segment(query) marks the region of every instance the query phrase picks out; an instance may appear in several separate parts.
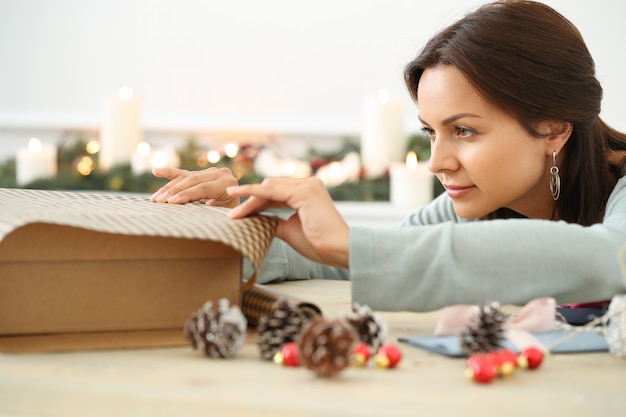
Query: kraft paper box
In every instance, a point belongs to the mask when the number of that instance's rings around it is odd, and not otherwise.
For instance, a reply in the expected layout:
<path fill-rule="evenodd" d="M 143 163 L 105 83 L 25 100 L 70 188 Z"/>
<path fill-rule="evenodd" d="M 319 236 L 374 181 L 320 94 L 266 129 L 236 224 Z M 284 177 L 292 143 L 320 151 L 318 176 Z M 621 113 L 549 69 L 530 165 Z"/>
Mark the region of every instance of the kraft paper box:
<path fill-rule="evenodd" d="M 243 282 L 242 259 L 247 256 L 258 272 L 275 232 L 276 218 L 261 215 L 240 220 L 227 218 L 228 209 L 213 207 L 201 203 L 181 205 L 157 204 L 142 195 L 10 189 L 0 189 L 0 352 L 55 351 L 131 347 L 186 345 L 182 330 L 187 319 L 208 300 L 228 299 L 233 304 L 240 304 L 242 287 L 249 287 L 255 281 Z"/>

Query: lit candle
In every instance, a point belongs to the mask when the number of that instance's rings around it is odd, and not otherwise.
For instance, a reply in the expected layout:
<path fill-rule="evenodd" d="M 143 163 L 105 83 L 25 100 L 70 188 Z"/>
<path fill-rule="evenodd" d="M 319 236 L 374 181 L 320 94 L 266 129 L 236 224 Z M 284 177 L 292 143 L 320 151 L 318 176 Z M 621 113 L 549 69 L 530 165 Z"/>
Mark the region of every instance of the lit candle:
<path fill-rule="evenodd" d="M 101 148 L 99 156 L 99 165 L 103 170 L 107 170 L 116 165 L 125 164 L 129 163 L 132 155 L 140 141 L 142 136 L 140 118 L 140 105 L 139 98 L 135 95 L 130 87 L 122 87 L 116 95 L 106 98 L 104 104 L 104 117 L 101 134 Z"/>
<path fill-rule="evenodd" d="M 153 168 L 177 168 L 180 163 L 180 158 L 175 150 L 171 147 L 167 147 L 162 149 L 160 149 L 153 152 L 150 158 L 150 163 Z"/>
<path fill-rule="evenodd" d="M 401 162 L 404 156 L 403 151 L 406 147 L 405 118 L 405 102 L 399 98 L 390 96 L 387 90 L 382 89 L 375 95 L 368 95 L 363 102 L 361 145 L 361 157 L 364 168 L 364 175 L 368 178 L 376 178 L 384 175 L 392 162 Z"/>
<path fill-rule="evenodd" d="M 360 172 L 360 162 L 358 154 L 355 152 L 350 152 L 340 161 L 334 161 L 319 168 L 315 174 L 326 186 L 331 187 L 339 185 L 348 182 L 353 182 L 358 181 Z"/>
<path fill-rule="evenodd" d="M 221 160 L 221 154 L 216 150 L 209 150 L 207 154 L 207 161 L 210 163 L 215 164 Z"/>
<path fill-rule="evenodd" d="M 279 166 L 281 167 L 282 175 L 283 176 L 294 178 L 306 178 L 312 175 L 312 171 L 309 162 L 299 160 L 294 158 L 287 158 L 279 160 Z"/>
<path fill-rule="evenodd" d="M 234 158 L 238 155 L 239 151 L 239 146 L 235 143 L 229 143 L 224 146 L 224 154 L 230 158 Z"/>
<path fill-rule="evenodd" d="M 407 154 L 406 163 L 395 163 L 390 166 L 390 201 L 395 205 L 409 207 L 416 207 L 428 204 L 433 198 L 434 175 L 427 169 L 427 163 L 423 162 L 418 162 L 415 152 L 412 151 Z"/>
<path fill-rule="evenodd" d="M 263 149 L 258 155 L 254 163 L 254 168 L 255 172 L 264 177 L 280 177 L 307 178 L 312 174 L 310 163 L 293 158 L 280 158 L 270 149 Z"/>
<path fill-rule="evenodd" d="M 38 138 L 30 138 L 27 148 L 22 148 L 18 149 L 16 157 L 16 180 L 18 185 L 22 186 L 30 183 L 38 179 L 45 179 L 56 175 L 57 171 L 57 151 L 55 147 L 51 145 L 43 144 Z"/>
<path fill-rule="evenodd" d="M 134 175 L 140 175 L 144 173 L 149 172 L 152 170 L 151 160 L 152 152 L 150 144 L 142 141 L 137 146 L 135 151 L 132 156 L 131 161 L 131 170 Z"/>

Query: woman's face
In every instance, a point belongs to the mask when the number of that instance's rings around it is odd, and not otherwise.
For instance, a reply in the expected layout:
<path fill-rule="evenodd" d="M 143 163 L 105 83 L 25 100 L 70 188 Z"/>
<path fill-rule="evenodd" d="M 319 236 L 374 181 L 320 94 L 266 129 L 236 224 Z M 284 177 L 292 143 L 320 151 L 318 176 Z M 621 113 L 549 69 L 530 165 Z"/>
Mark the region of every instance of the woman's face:
<path fill-rule="evenodd" d="M 456 67 L 447 65 L 429 68 L 424 71 L 418 86 L 418 104 L 420 116 L 425 132 L 431 137 L 431 157 L 428 167 L 440 180 L 453 202 L 455 213 L 464 218 L 476 218 L 487 214 L 499 208 L 507 207 L 531 218 L 552 218 L 553 201 L 549 188 L 549 167 L 552 161 L 546 154 L 546 139 L 540 139 L 529 135 L 514 118 L 493 105 L 480 96 Z"/>

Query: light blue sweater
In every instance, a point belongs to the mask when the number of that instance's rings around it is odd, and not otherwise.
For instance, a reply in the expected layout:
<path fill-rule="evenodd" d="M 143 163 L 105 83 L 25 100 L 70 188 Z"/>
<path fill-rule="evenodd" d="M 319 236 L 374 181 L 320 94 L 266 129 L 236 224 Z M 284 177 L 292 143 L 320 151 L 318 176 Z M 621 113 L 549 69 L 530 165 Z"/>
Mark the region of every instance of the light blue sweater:
<path fill-rule="evenodd" d="M 290 279 L 340 279 L 352 281 L 352 301 L 367 305 L 376 310 L 397 311 L 428 311 L 454 304 L 474 304 L 497 301 L 503 304 L 523 304 L 536 297 L 554 296 L 558 303 L 586 302 L 611 299 L 616 293 L 626 293 L 626 278 L 621 275 L 618 254 L 626 243 L 626 178 L 622 177 L 608 200 L 604 222 L 587 227 L 560 221 L 517 219 L 482 221 L 469 221 L 459 218 L 454 212 L 451 199 L 444 193 L 422 210 L 407 217 L 399 227 L 380 229 L 350 227 L 350 271 L 331 267 L 308 261 L 278 238 L 273 242 L 257 280 L 261 283 Z"/>

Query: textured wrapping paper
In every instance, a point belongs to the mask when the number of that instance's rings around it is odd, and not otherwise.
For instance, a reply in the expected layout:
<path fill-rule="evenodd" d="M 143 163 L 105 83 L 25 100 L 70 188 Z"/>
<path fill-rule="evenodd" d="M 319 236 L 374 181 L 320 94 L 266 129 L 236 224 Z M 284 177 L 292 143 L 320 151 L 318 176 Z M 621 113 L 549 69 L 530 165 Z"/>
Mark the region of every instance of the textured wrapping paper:
<path fill-rule="evenodd" d="M 117 234 L 145 236 L 158 236 L 210 240 L 222 243 L 234 249 L 249 259 L 257 272 L 259 271 L 276 230 L 277 219 L 271 216 L 259 215 L 239 220 L 233 220 L 227 217 L 228 209 L 197 203 L 181 205 L 162 204 L 151 202 L 148 196 L 131 194 L 11 189 L 0 189 L 0 241 L 15 229 L 31 223 L 45 223 L 77 227 L 95 231 Z M 246 288 L 250 288 L 254 283 L 254 276 L 247 281 Z"/>
<path fill-rule="evenodd" d="M 322 316 L 322 311 L 317 305 L 282 293 L 268 287 L 256 284 L 242 293 L 242 311 L 246 318 L 249 325 L 256 326 L 260 318 L 269 313 L 275 308 L 275 304 L 281 300 L 285 300 L 289 302 L 297 308 L 309 319 L 318 316 Z"/>

